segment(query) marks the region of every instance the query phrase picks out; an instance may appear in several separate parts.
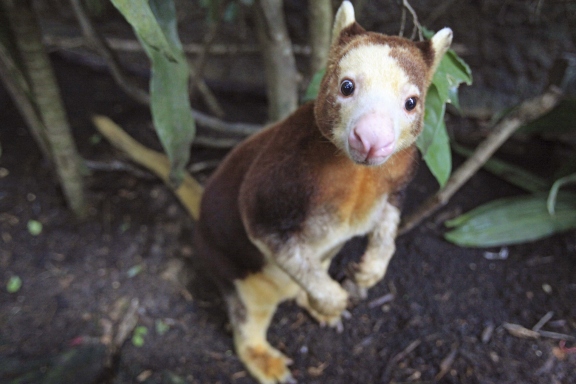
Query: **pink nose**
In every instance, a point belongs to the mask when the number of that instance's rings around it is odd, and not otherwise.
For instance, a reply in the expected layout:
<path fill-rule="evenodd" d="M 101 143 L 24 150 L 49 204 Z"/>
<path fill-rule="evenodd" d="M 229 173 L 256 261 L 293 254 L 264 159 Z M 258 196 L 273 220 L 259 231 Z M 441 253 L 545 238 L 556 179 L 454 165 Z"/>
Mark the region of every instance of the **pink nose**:
<path fill-rule="evenodd" d="M 379 113 L 371 113 L 361 117 L 351 131 L 348 140 L 349 146 L 354 160 L 371 163 L 383 160 L 394 152 L 395 146 L 395 139 L 393 123 L 389 117 Z"/>

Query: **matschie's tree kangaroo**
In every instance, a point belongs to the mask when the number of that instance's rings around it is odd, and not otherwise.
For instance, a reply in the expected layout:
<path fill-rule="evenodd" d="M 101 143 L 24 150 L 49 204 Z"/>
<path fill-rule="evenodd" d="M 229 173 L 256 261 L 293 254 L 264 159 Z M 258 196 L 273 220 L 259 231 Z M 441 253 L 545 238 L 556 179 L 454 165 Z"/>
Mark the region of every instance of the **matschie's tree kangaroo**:
<path fill-rule="evenodd" d="M 366 31 L 355 21 L 354 10 L 350 2 L 344 1 L 336 14 L 327 68 L 316 100 L 303 105 L 288 117 L 252 136 L 232 150 L 207 182 L 201 205 L 200 217 L 194 232 L 195 257 L 219 287 L 225 299 L 232 328 L 236 353 L 252 375 L 262 384 L 294 382 L 288 366 L 290 360 L 267 342 L 267 329 L 278 304 L 292 298 L 322 324 L 341 328 L 341 318 L 346 309 L 350 294 L 326 272 L 332 259 L 347 241 L 356 236 L 368 236 L 367 248 L 356 268 L 353 280 L 359 290 L 367 290 L 382 279 L 395 249 L 395 239 L 400 216 L 401 194 L 413 176 L 418 157 L 415 141 L 422 129 L 426 92 L 435 70 L 451 43 L 452 31 L 448 28 L 441 29 L 430 41 L 414 42 L 404 38 Z"/>

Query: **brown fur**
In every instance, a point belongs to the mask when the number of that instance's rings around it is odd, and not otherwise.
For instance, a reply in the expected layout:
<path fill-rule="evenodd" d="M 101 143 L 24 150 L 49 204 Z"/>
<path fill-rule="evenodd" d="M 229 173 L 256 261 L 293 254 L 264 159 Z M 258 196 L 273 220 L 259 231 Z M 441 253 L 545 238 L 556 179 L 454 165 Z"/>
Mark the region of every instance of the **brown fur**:
<path fill-rule="evenodd" d="M 293 298 L 321 323 L 338 326 L 347 302 L 348 293 L 327 275 L 327 269 L 333 256 L 351 238 L 359 235 L 368 237 L 367 249 L 356 271 L 355 281 L 360 291 L 367 289 L 383 278 L 394 249 L 394 239 L 400 215 L 399 209 L 405 187 L 413 175 L 416 163 L 415 139 L 421 128 L 425 94 L 434 69 L 451 39 L 450 30 L 443 31 L 435 41 L 415 44 L 404 39 L 367 32 L 354 21 L 351 5 L 345 1 L 337 14 L 332 47 L 327 69 L 317 100 L 302 106 L 286 119 L 269 127 L 248 139 L 232 151 L 207 183 L 194 236 L 197 256 L 202 265 L 220 286 L 226 299 L 237 353 L 248 369 L 263 384 L 291 381 L 287 358 L 267 343 L 266 330 L 278 304 L 284 300 Z M 401 142 L 391 153 L 366 166 L 362 157 L 353 161 L 345 140 L 359 124 L 355 121 L 375 121 L 362 127 L 361 132 L 379 132 L 381 121 L 398 136 L 393 139 Z M 342 64 L 349 74 L 358 64 L 369 71 L 383 60 L 391 66 L 378 72 L 379 79 L 373 83 L 366 72 L 356 73 L 360 91 L 372 103 L 366 111 L 362 109 L 365 99 L 346 98 L 339 94 Z M 417 95 L 421 101 L 413 111 L 404 110 L 404 98 Z M 363 62 L 365 55 L 374 57 L 367 68 Z M 385 109 L 379 106 L 380 100 L 389 100 Z M 363 50 L 358 48 L 378 46 L 387 48 Z M 385 117 L 362 120 L 362 116 L 377 116 Z M 394 117 L 388 122 L 386 113 Z M 353 60 L 343 65 L 347 57 Z"/>

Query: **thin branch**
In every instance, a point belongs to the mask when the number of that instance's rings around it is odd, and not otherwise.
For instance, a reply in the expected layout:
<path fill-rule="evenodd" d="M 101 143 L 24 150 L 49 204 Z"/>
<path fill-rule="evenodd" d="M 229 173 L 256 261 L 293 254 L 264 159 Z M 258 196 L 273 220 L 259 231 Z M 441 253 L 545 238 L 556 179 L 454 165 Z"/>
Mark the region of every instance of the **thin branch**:
<path fill-rule="evenodd" d="M 411 215 L 404 219 L 398 234 L 403 234 L 411 230 L 423 220 L 428 217 L 438 209 L 446 204 L 456 191 L 474 175 L 477 171 L 508 138 L 521 126 L 543 115 L 553 109 L 561 99 L 562 93 L 560 89 L 552 85 L 545 93 L 533 99 L 524 102 L 497 125 L 492 132 L 477 148 L 473 155 L 454 172 L 444 187 L 426 201 Z"/>
<path fill-rule="evenodd" d="M 406 23 L 406 8 L 404 7 L 402 7 L 401 14 L 401 22 L 400 29 L 398 35 L 398 36 L 403 37 Z"/>
<path fill-rule="evenodd" d="M 261 44 L 265 67 L 268 103 L 268 116 L 271 121 L 276 121 L 282 119 L 295 110 L 298 104 L 298 76 L 291 42 L 288 33 L 283 8 L 282 0 L 257 0 L 254 7 L 258 39 Z"/>
<path fill-rule="evenodd" d="M 237 45 L 229 44 L 214 44 L 209 47 L 208 53 L 214 56 L 248 54 L 260 54 L 261 50 L 257 45 L 249 44 L 241 44 Z M 85 37 L 71 37 L 52 35 L 44 35 L 43 40 L 46 45 L 62 49 L 84 48 L 87 44 Z M 111 49 L 126 52 L 142 52 L 143 48 L 137 40 L 112 37 L 106 37 L 104 40 Z M 193 55 L 197 55 L 201 54 L 203 48 L 203 44 L 193 43 L 183 44 L 183 50 L 186 54 Z M 295 55 L 309 56 L 311 53 L 311 47 L 306 45 L 300 45 L 296 44 L 292 46 Z"/>
<path fill-rule="evenodd" d="M 416 33 L 418 33 L 419 41 L 423 41 L 422 29 L 422 25 L 418 22 L 418 17 L 415 11 L 409 3 L 408 0 L 403 0 L 403 7 L 409 11 L 412 16 L 414 27 L 412 34 L 411 39 L 414 39 L 416 37 Z"/>
<path fill-rule="evenodd" d="M 211 113 L 220 118 L 224 116 L 224 112 L 217 99 L 203 79 L 210 48 L 221 26 L 223 9 L 222 4 L 220 4 L 219 16 L 216 22 L 210 25 L 208 33 L 204 37 L 202 49 L 197 58 L 195 64 L 188 60 L 191 74 L 190 79 L 190 96 L 193 97 L 195 89 L 199 91 L 207 106 Z"/>
<path fill-rule="evenodd" d="M 150 105 L 150 96 L 146 91 L 138 87 L 126 78 L 126 76 L 120 65 L 115 52 L 108 46 L 107 41 L 100 36 L 94 28 L 82 5 L 80 0 L 70 0 L 84 35 L 84 41 L 86 41 L 100 53 L 108 65 L 115 80 L 123 90 L 137 101 L 145 105 Z M 249 124 L 237 123 L 228 123 L 195 110 L 192 111 L 193 116 L 198 124 L 219 132 L 234 133 L 245 135 L 249 135 L 259 130 L 261 126 Z M 210 140 L 204 140 L 201 144 L 209 146 L 213 144 L 217 147 L 229 147 L 233 143 L 230 141 L 226 142 Z M 207 87 L 202 80 L 199 84 L 201 90 L 207 91 Z M 140 51 L 142 48 L 139 43 L 134 41 L 138 46 Z"/>
<path fill-rule="evenodd" d="M 140 103 L 150 105 L 150 96 L 146 91 L 140 88 L 128 79 L 125 74 L 114 51 L 109 48 L 105 40 L 97 33 L 83 7 L 81 0 L 70 0 L 75 15 L 80 25 L 83 34 L 88 44 L 100 54 L 106 62 L 116 83 L 129 95 Z"/>
<path fill-rule="evenodd" d="M 115 52 L 109 46 L 104 38 L 95 29 L 80 0 L 70 0 L 73 9 L 80 26 L 86 42 L 103 57 L 116 83 L 130 96 L 137 101 L 146 105 L 150 105 L 150 97 L 147 91 L 139 87 L 130 80 L 125 73 Z M 198 88 L 205 100 L 208 106 L 213 113 L 219 116 L 223 115 L 222 109 L 217 102 L 215 97 L 206 85 L 202 79 L 197 81 Z M 190 69 L 194 72 L 194 68 Z"/>
<path fill-rule="evenodd" d="M 199 111 L 192 109 L 192 114 L 196 122 L 200 125 L 207 127 L 214 131 L 225 133 L 229 133 L 243 135 L 247 136 L 255 133 L 262 129 L 261 125 L 245 123 L 232 123 L 224 121 L 208 115 Z"/>

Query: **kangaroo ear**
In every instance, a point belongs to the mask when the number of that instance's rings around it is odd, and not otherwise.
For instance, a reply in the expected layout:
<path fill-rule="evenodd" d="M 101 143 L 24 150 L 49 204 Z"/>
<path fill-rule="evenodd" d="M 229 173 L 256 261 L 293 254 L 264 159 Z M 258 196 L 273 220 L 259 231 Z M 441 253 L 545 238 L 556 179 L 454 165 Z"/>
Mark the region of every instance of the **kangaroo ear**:
<path fill-rule="evenodd" d="M 341 31 L 350 26 L 355 23 L 355 15 L 353 5 L 348 1 L 343 1 L 336 14 L 332 34 L 332 44 L 334 44 L 338 41 Z"/>
<path fill-rule="evenodd" d="M 451 44 L 453 36 L 453 31 L 449 28 L 443 28 L 434 35 L 430 41 L 432 46 L 434 55 L 432 67 L 431 66 L 432 73 L 435 71 L 441 60 L 443 56 L 449 48 Z"/>

